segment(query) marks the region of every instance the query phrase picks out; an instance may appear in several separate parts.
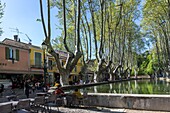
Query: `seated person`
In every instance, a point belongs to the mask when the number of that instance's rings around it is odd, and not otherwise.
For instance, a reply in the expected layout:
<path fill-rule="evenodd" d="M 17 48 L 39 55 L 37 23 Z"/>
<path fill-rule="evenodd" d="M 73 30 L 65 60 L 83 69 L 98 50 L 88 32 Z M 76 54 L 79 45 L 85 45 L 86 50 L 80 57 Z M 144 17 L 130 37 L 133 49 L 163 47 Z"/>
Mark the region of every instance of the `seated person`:
<path fill-rule="evenodd" d="M 78 99 L 82 99 L 83 97 L 83 96 L 78 89 L 74 89 L 76 90 L 73 92 L 73 96 L 74 94 Z"/>
<path fill-rule="evenodd" d="M 58 85 L 58 86 L 55 91 L 55 94 L 62 96 L 64 96 L 64 92 L 61 87 L 61 85 Z"/>
<path fill-rule="evenodd" d="M 56 82 L 54 86 L 57 87 L 59 86 L 57 85 L 61 85 L 60 84 Z"/>

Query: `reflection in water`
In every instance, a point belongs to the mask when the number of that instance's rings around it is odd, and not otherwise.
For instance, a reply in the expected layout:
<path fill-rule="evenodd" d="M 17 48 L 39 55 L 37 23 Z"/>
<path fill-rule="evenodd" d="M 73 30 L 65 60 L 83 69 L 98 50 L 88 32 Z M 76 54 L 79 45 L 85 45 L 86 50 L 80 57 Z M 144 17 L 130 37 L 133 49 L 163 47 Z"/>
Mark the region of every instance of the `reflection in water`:
<path fill-rule="evenodd" d="M 117 92 L 120 93 L 121 85 L 123 84 L 118 84 L 119 88 L 118 86 L 118 91 Z M 115 87 L 116 89 L 116 85 L 114 85 Z M 116 92 L 116 90 L 114 91 Z"/>
<path fill-rule="evenodd" d="M 137 80 L 135 80 L 134 82 L 135 90 L 137 87 Z"/>
<path fill-rule="evenodd" d="M 94 93 L 98 93 L 97 90 L 97 86 L 94 86 Z"/>
<path fill-rule="evenodd" d="M 118 93 L 135 94 L 170 94 L 169 82 L 158 80 L 132 80 L 134 81 L 129 81 L 117 83 L 106 84 L 102 85 L 94 86 L 87 88 L 88 92 L 99 93 Z"/>
<path fill-rule="evenodd" d="M 109 84 L 110 89 L 109 92 L 110 93 L 111 93 L 113 86 L 112 88 L 112 84 Z"/>

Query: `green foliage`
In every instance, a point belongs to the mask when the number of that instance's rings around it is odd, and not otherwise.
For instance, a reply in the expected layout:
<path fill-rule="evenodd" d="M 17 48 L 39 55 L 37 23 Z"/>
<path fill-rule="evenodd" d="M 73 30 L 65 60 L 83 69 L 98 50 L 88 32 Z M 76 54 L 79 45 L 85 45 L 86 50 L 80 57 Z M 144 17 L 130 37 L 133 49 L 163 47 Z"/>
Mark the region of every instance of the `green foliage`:
<path fill-rule="evenodd" d="M 158 59 L 155 50 L 151 52 L 151 47 L 156 47 L 151 44 L 155 44 L 157 40 L 152 32 L 154 31 L 157 36 L 159 30 L 158 29 L 158 23 L 163 20 L 168 18 L 160 19 L 162 15 L 166 15 L 164 10 L 168 10 L 163 1 L 161 1 L 159 6 L 159 0 L 146 0 L 143 9 L 143 18 L 142 22 L 140 26 L 135 21 L 140 17 L 141 10 L 140 12 L 141 7 L 140 6 L 141 0 L 126 0 L 120 1 L 122 0 L 111 1 L 113 0 L 106 1 L 104 0 L 105 6 L 103 13 L 103 35 L 104 41 L 103 39 L 104 47 L 103 45 L 104 50 L 103 55 L 105 61 L 107 61 L 111 52 L 110 51 L 114 46 L 114 51 L 113 55 L 114 63 L 115 64 L 119 63 L 122 56 L 123 56 L 123 65 L 128 64 L 124 67 L 129 67 L 133 68 L 131 73 L 134 74 L 134 67 L 138 72 L 139 70 L 138 74 L 153 74 L 155 70 L 157 70 L 159 66 L 158 63 Z M 86 50 L 90 47 L 86 47 L 86 43 L 92 43 L 94 49 L 94 43 L 95 37 L 97 41 L 97 46 L 100 47 L 101 42 L 101 35 L 102 15 L 99 2 L 91 0 L 92 9 L 94 13 L 95 26 L 96 30 L 96 38 L 94 35 L 92 19 L 92 14 L 91 16 L 89 6 L 87 0 L 82 0 L 81 3 L 82 7 L 81 8 L 81 19 L 84 20 L 84 25 L 86 29 L 87 35 L 88 40 L 89 38 L 89 32 L 92 39 L 87 42 L 85 40 L 85 36 L 82 36 L 85 34 L 82 22 L 80 28 L 82 32 L 80 33 L 81 39 L 82 48 L 84 56 L 87 55 Z M 76 24 L 75 16 L 77 16 L 75 12 L 77 0 L 66 0 L 67 35 L 67 44 L 70 50 L 73 52 L 75 51 L 75 32 Z M 63 25 L 63 17 L 62 1 L 51 0 L 51 7 L 58 7 L 58 13 L 56 17 L 59 18 L 60 24 Z M 63 31 L 61 35 L 55 39 L 53 44 L 54 48 L 61 50 L 65 50 L 63 43 Z M 97 71 L 98 62 L 96 61 L 92 67 L 88 67 L 93 71 Z M 86 15 L 88 23 L 90 27 L 90 32 L 87 25 L 85 19 L 84 14 Z M 94 55 L 97 50 L 93 49 L 91 54 Z M 123 8 L 122 12 L 120 12 L 120 7 L 121 3 Z M 120 18 L 120 22 L 116 30 L 116 25 Z M 57 26 L 61 30 L 63 30 L 61 26 Z M 145 51 L 149 48 L 149 51 Z M 124 51 L 124 57 L 122 54 Z M 142 25 L 142 30 L 141 28 Z"/>
<path fill-rule="evenodd" d="M 67 40 L 66 42 L 71 52 L 72 50 L 73 54 L 75 50 L 75 11 L 74 11 L 76 8 L 76 4 L 75 6 L 74 1 L 66 0 L 66 22 L 67 36 Z M 63 16 L 62 1 L 51 0 L 51 7 L 56 7 L 58 10 L 58 14 L 57 12 L 56 16 L 59 20 L 60 22 L 60 26 L 55 26 L 58 27 L 55 29 L 61 29 L 59 30 L 63 31 L 61 35 L 61 36 L 56 37 L 56 39 L 54 39 L 53 43 L 53 47 L 59 50 L 65 50 L 63 43 L 63 36 L 64 34 L 63 27 L 60 27 L 63 26 Z"/>
<path fill-rule="evenodd" d="M 139 69 L 139 74 L 143 74 L 141 75 L 146 74 L 151 75 L 156 71 L 158 70 L 160 66 L 158 64 L 158 60 L 154 53 L 154 52 L 153 50 L 150 54 L 149 51 L 146 51 L 146 52 L 140 55 L 139 54 L 137 58 Z"/>
<path fill-rule="evenodd" d="M 143 38 L 144 36 L 146 40 L 146 45 L 151 52 L 152 56 L 149 63 L 145 72 L 150 74 L 151 73 L 155 72 L 153 71 L 158 71 L 161 67 L 165 68 L 169 66 L 167 65 L 170 57 L 169 58 L 169 53 L 167 53 L 169 47 L 168 40 L 170 24 L 169 21 L 170 17 L 169 12 L 168 1 L 166 0 L 147 0 L 144 2 L 143 9 L 143 16 L 141 24 L 143 34 Z"/>
<path fill-rule="evenodd" d="M 151 59 L 147 66 L 145 72 L 146 73 L 149 75 L 153 74 L 154 73 L 153 64 L 152 60 Z"/>
<path fill-rule="evenodd" d="M 53 44 L 53 48 L 59 50 L 65 51 L 64 45 L 63 42 L 63 38 L 61 37 L 56 37 L 58 38 L 53 39 L 52 44 Z"/>

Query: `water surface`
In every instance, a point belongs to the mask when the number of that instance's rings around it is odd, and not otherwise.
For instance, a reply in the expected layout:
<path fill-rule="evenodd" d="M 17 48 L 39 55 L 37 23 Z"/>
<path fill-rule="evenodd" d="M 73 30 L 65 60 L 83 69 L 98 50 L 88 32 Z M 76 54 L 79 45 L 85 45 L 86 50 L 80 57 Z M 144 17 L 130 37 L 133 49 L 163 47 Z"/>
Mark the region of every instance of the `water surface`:
<path fill-rule="evenodd" d="M 87 93 L 106 93 L 123 94 L 170 94 L 170 83 L 162 80 L 134 80 L 132 81 L 128 81 L 116 83 L 107 84 L 95 86 L 89 87 L 85 89 L 89 92 Z"/>

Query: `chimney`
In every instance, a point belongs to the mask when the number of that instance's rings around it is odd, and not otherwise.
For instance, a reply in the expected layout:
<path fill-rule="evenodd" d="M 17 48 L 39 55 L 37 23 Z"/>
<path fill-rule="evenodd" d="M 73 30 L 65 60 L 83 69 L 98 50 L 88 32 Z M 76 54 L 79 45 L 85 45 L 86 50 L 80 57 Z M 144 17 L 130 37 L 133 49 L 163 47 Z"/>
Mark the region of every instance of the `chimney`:
<path fill-rule="evenodd" d="M 18 35 L 14 35 L 14 40 L 17 41 L 18 41 Z"/>

